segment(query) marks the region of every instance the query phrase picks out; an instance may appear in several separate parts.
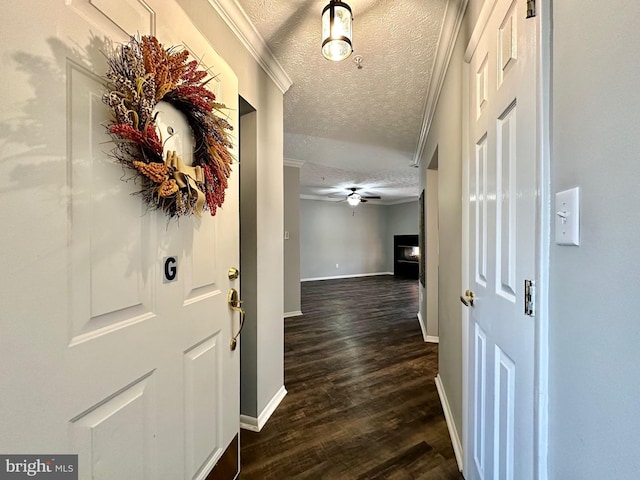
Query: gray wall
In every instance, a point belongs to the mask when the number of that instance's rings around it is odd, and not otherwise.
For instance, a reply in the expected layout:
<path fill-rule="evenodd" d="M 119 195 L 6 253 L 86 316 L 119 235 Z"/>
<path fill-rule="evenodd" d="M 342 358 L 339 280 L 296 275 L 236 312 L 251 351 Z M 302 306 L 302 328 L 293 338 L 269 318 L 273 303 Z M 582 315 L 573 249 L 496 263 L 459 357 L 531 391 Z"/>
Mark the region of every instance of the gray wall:
<path fill-rule="evenodd" d="M 550 430 L 549 479 L 637 479 L 640 474 L 640 374 L 640 331 L 639 316 L 635 309 L 640 288 L 640 259 L 635 253 L 640 239 L 640 223 L 638 219 L 640 166 L 640 65 L 637 48 L 640 43 L 640 3 L 631 1 L 589 2 L 566 0 L 553 3 L 552 106 L 552 146 L 551 157 L 552 193 L 576 186 L 581 188 L 581 246 L 563 248 L 552 243 L 550 255 L 550 391 L 549 426 Z"/>
<path fill-rule="evenodd" d="M 462 439 L 462 322 L 459 295 L 463 291 L 461 274 L 462 230 L 462 139 L 463 56 L 472 31 L 483 4 L 483 0 L 469 0 L 464 19 L 451 58 L 421 161 L 420 171 L 423 189 L 427 183 L 427 169 L 433 157 L 437 154 L 438 164 L 438 227 L 439 259 L 438 304 L 439 369 L 439 374 L 446 393 L 459 438 Z M 427 307 L 423 303 L 421 313 L 425 312 Z"/>
<path fill-rule="evenodd" d="M 426 264 L 425 287 L 420 286 L 421 293 L 420 315 L 426 329 L 427 340 L 430 341 L 439 336 L 438 300 L 439 262 L 439 230 L 438 211 L 439 207 L 438 196 L 438 172 L 434 170 L 427 170 L 426 175 L 425 200 L 425 227 L 426 239 L 425 244 Z"/>
<path fill-rule="evenodd" d="M 301 312 L 300 279 L 300 168 L 284 165 L 284 231 L 289 233 L 289 238 L 284 240 L 284 315 Z"/>
<path fill-rule="evenodd" d="M 255 401 L 251 409 L 240 412 L 253 417 L 255 411 L 258 415 L 284 386 L 283 264 L 283 94 L 216 12 L 208 0 L 177 0 L 190 17 L 197 28 L 210 38 L 216 49 L 239 77 L 239 94 L 256 109 L 256 125 L 255 188 L 248 199 L 241 185 L 241 203 L 250 202 L 255 206 L 255 262 L 251 267 L 256 275 L 251 281 L 255 282 L 255 342 L 253 346 L 243 333 L 241 349 L 245 351 L 252 347 L 255 351 L 255 362 L 242 364 L 241 381 L 246 385 L 250 381 L 255 388 Z M 241 288 L 246 291 L 248 278 L 241 272 Z M 241 166 L 241 182 L 245 168 Z M 248 408 L 246 398 L 242 405 Z M 247 238 L 241 238 L 246 245 Z"/>
<path fill-rule="evenodd" d="M 301 279 L 306 279 L 393 272 L 393 235 L 418 233 L 419 209 L 417 201 L 389 206 L 369 204 L 362 204 L 355 208 L 350 207 L 346 202 L 333 202 L 302 199 L 301 204 L 301 220 L 300 227 L 301 249 Z"/>
<path fill-rule="evenodd" d="M 257 293 L 258 284 L 257 279 L 257 225 L 256 221 L 257 207 L 255 200 L 257 155 L 256 133 L 257 129 L 257 114 L 256 111 L 240 116 L 240 195 L 240 244 L 241 248 L 240 257 L 241 287 L 240 292 L 246 314 L 245 326 L 242 333 L 240 353 L 241 357 L 241 398 L 240 413 L 254 417 L 258 416 L 257 407 L 257 349 L 258 341 L 257 320 L 258 316 Z"/>
<path fill-rule="evenodd" d="M 333 202 L 302 199 L 301 204 L 301 278 L 306 279 L 372 273 L 388 272 L 386 230 L 386 206 L 366 204 L 360 205 L 354 209 L 344 202 Z"/>
<path fill-rule="evenodd" d="M 636 313 L 628 313 L 640 288 L 640 260 L 633 253 L 640 235 L 637 211 L 640 195 L 637 185 L 640 174 L 639 94 L 640 66 L 638 59 L 640 4 L 621 0 L 615 4 L 568 0 L 552 3 L 551 168 L 552 193 L 576 186 L 581 186 L 581 247 L 561 247 L 552 243 L 550 251 L 549 372 L 549 479 L 556 480 L 636 479 L 640 470 L 638 447 L 640 383 L 636 365 L 640 362 L 640 329 Z M 460 279 L 460 170 L 462 55 L 482 2 L 471 2 L 451 61 L 422 163 L 423 172 L 437 146 L 439 157 L 440 245 L 440 328 L 439 371 L 461 437 L 461 344 L 459 295 L 462 290 Z M 551 2 L 547 0 L 539 6 L 548 14 Z"/>

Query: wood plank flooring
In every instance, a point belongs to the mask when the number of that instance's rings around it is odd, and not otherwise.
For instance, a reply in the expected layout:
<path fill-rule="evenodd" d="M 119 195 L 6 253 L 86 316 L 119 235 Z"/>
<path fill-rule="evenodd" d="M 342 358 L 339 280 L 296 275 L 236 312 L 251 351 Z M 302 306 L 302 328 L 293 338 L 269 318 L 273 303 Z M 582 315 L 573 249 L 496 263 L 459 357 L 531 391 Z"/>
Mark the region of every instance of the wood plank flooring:
<path fill-rule="evenodd" d="M 437 370 L 437 345 L 423 342 L 416 316 L 418 309 L 417 281 L 385 276 L 308 282 L 302 284 L 302 316 L 285 319 L 285 384 L 288 394 L 260 433 L 242 430 L 241 435 L 241 479 L 408 479 L 459 480 L 463 478 L 458 470 L 434 381 Z"/>

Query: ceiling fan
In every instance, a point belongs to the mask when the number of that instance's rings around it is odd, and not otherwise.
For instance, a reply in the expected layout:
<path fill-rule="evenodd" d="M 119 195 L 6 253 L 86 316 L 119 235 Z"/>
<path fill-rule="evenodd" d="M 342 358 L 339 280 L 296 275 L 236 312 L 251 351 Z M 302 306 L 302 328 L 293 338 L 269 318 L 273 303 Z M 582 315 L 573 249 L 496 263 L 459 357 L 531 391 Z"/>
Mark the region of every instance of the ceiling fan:
<path fill-rule="evenodd" d="M 349 205 L 356 207 L 359 203 L 365 203 L 369 200 L 374 199 L 381 199 L 381 196 L 371 195 L 363 195 L 357 192 L 363 189 L 356 187 L 351 187 L 347 189 L 351 192 L 347 195 L 346 199 Z"/>

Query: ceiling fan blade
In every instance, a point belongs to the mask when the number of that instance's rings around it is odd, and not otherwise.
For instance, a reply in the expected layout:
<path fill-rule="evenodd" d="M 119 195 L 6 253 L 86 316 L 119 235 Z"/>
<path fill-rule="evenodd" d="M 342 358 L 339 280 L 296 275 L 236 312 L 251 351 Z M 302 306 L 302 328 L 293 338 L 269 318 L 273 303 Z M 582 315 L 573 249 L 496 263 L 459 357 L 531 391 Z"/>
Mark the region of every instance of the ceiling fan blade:
<path fill-rule="evenodd" d="M 367 199 L 381 199 L 381 197 L 379 196 L 363 196 L 360 198 Z"/>

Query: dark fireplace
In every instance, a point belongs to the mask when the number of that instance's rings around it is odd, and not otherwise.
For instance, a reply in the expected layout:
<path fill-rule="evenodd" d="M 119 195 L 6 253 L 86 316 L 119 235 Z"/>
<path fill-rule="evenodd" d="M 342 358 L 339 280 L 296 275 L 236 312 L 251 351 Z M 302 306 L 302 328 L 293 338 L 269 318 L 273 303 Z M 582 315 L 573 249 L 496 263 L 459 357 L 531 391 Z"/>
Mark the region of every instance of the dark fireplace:
<path fill-rule="evenodd" d="M 418 279 L 419 271 L 420 254 L 418 240 L 418 234 L 414 235 L 398 235 L 394 236 L 394 275 Z"/>

